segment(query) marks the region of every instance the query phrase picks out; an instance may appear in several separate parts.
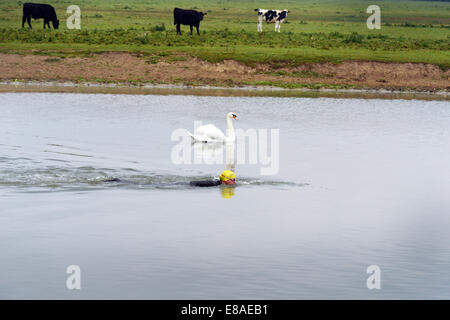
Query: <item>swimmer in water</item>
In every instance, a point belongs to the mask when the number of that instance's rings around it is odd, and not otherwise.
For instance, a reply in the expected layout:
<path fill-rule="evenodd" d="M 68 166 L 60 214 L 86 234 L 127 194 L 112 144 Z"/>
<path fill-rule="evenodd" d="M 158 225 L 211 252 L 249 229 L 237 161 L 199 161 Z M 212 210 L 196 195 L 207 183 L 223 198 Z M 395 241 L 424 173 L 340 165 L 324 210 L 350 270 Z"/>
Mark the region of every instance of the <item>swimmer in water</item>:
<path fill-rule="evenodd" d="M 211 180 L 191 181 L 190 184 L 191 186 L 202 187 L 209 187 L 223 185 L 236 185 L 235 174 L 233 171 L 229 170 L 224 170 L 219 177 L 213 180 Z"/>
<path fill-rule="evenodd" d="M 226 170 L 221 173 L 219 177 L 213 180 L 208 180 L 190 181 L 189 184 L 190 186 L 201 187 L 210 187 L 222 185 L 226 185 L 231 186 L 236 184 L 235 173 L 230 170 Z M 104 181 L 105 182 L 128 182 L 118 178 L 111 178 Z M 179 182 L 181 183 L 176 183 L 173 185 L 178 185 L 185 184 L 185 182 Z M 162 185 L 166 185 L 164 184 L 159 184 Z M 132 183 L 134 182 L 130 182 L 128 183 Z M 169 185 L 171 184 L 166 184 Z"/>

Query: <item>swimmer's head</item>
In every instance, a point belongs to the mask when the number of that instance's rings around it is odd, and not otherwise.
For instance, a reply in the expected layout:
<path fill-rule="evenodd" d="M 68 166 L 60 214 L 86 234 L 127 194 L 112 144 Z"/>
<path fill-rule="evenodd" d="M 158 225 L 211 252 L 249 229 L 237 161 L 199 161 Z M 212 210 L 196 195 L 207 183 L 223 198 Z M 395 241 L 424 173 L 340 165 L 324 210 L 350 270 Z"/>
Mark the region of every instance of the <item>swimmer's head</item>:
<path fill-rule="evenodd" d="M 223 184 L 232 185 L 236 183 L 235 180 L 235 175 L 233 171 L 229 170 L 224 170 L 219 177 L 222 183 Z"/>

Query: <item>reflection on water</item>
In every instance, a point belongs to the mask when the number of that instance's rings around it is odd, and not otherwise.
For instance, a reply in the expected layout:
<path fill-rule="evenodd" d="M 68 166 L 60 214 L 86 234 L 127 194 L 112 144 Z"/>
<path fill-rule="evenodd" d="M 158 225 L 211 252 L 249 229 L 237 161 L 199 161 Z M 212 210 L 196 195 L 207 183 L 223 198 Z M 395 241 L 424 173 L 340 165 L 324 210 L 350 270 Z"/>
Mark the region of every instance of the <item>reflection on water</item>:
<path fill-rule="evenodd" d="M 160 299 L 215 298 L 219 299 L 298 298 L 450 298 L 450 214 L 450 138 L 450 110 L 448 102 L 425 101 L 334 99 L 107 95 L 62 94 L 0 94 L 0 256 L 0 298 L 149 298 Z M 174 143 L 170 139 L 172 132 L 200 120 L 220 126 L 228 110 L 235 110 L 240 116 L 238 129 L 280 129 L 280 171 L 274 176 L 260 176 L 260 165 L 235 163 L 235 144 L 191 145 L 204 160 L 214 160 L 218 153 L 225 157 L 225 163 L 175 164 L 170 160 Z M 190 187 L 188 181 L 214 179 L 225 169 L 235 170 L 238 185 L 206 188 Z M 65 290 L 66 268 L 74 263 L 82 269 L 82 291 Z M 377 264 L 381 270 L 382 290 L 368 290 L 366 268 Z"/>
<path fill-rule="evenodd" d="M 221 194 L 223 198 L 228 199 L 232 198 L 235 194 L 235 186 L 221 186 Z"/>
<path fill-rule="evenodd" d="M 229 170 L 234 171 L 236 166 L 236 160 L 235 156 L 236 142 L 224 142 L 226 143 L 218 142 L 207 143 L 199 142 L 193 142 L 191 145 L 191 151 L 193 155 L 193 163 L 204 164 L 218 164 L 225 163 L 225 169 Z"/>

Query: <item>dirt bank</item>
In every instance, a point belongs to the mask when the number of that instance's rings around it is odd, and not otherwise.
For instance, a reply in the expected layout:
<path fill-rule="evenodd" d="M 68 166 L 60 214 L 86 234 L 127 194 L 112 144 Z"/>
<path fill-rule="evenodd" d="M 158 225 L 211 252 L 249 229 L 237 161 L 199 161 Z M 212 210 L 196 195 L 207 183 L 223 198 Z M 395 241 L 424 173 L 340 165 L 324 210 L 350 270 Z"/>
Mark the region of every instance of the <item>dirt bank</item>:
<path fill-rule="evenodd" d="M 34 55 L 0 54 L 0 80 L 21 79 L 19 80 L 62 81 L 125 82 L 138 83 L 207 85 L 226 86 L 260 84 L 293 87 L 334 87 L 345 86 L 362 88 L 409 89 L 428 91 L 450 90 L 450 70 L 444 71 L 435 65 L 427 64 L 367 62 L 359 61 L 344 62 L 340 64 L 327 63 L 303 64 L 296 67 L 281 63 L 273 64 L 258 64 L 251 67 L 234 61 L 225 61 L 218 63 L 211 63 L 184 55 L 156 59 L 152 57 L 128 53 L 110 52 L 84 57 L 70 57 L 64 58 Z"/>

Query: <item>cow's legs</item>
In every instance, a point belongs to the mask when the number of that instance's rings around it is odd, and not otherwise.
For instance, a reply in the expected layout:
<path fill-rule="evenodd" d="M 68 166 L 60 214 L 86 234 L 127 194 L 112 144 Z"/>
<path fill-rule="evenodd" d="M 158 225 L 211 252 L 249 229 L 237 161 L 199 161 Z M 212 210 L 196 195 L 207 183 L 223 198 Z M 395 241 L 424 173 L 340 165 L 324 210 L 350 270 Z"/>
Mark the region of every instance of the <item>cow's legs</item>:
<path fill-rule="evenodd" d="M 44 19 L 44 29 L 46 29 L 46 25 L 48 29 L 51 29 L 50 24 L 50 20 Z"/>
<path fill-rule="evenodd" d="M 23 15 L 22 20 L 22 27 L 23 29 L 26 21 L 26 17 L 27 16 Z"/>
<path fill-rule="evenodd" d="M 197 32 L 197 34 L 200 35 L 199 29 L 199 25 L 196 26 Z"/>
<path fill-rule="evenodd" d="M 179 35 L 183 34 L 181 32 L 180 24 L 177 24 L 176 28 L 177 30 L 177 36 L 179 33 Z"/>
<path fill-rule="evenodd" d="M 32 29 L 31 20 L 31 16 L 28 16 L 27 18 L 27 22 L 30 28 Z"/>
<path fill-rule="evenodd" d="M 190 25 L 190 33 L 192 36 L 193 32 L 193 25 Z"/>
<path fill-rule="evenodd" d="M 261 21 L 259 22 L 258 23 L 258 32 L 262 32 L 262 21 Z"/>

